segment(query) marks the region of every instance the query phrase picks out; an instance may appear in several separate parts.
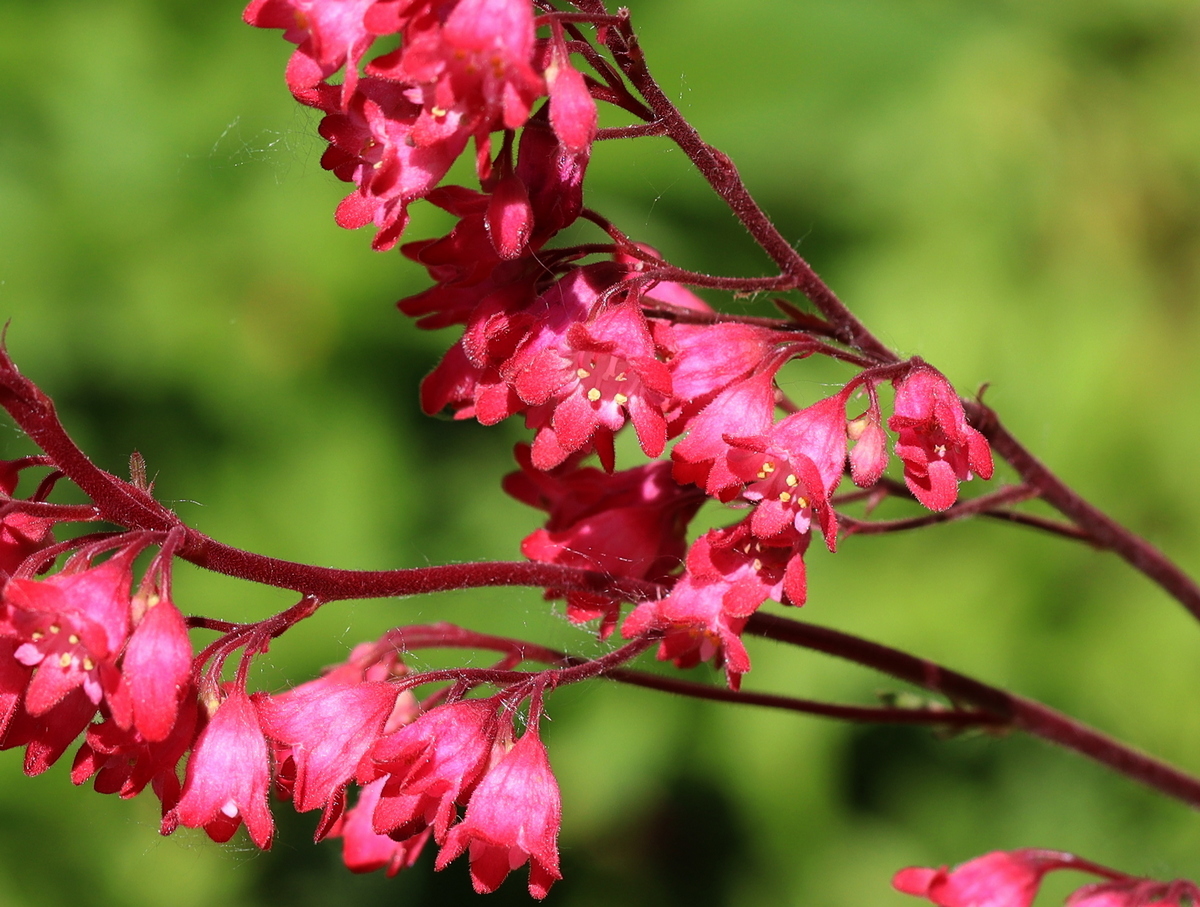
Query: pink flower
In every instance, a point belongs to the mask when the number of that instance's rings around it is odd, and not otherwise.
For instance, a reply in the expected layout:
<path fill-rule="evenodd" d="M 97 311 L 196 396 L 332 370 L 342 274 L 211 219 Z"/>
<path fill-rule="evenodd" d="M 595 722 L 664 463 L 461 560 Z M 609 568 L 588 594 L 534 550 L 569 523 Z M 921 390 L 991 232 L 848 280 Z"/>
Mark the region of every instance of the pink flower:
<path fill-rule="evenodd" d="M 665 599 L 640 603 L 622 625 L 622 635 L 629 639 L 653 631 L 665 634 L 657 652 L 659 660 L 672 660 L 678 667 L 687 668 L 711 659 L 718 666 L 724 666 L 730 688 L 738 689 L 741 676 L 750 670 L 750 659 L 740 637 L 747 620 L 768 598 L 797 605 L 804 602 L 805 586 L 803 555 L 811 536 L 803 534 L 782 545 L 769 545 L 752 534 L 747 519 L 735 526 L 706 533 L 694 543 L 688 553 L 685 572 Z"/>
<path fill-rule="evenodd" d="M 901 870 L 894 876 L 892 884 L 900 892 L 927 898 L 940 907 L 1031 907 L 1045 873 L 1054 869 L 1071 867 L 1069 855 L 1039 850 L 1027 849 L 1008 852 L 995 851 L 962 864 L 952 871 L 914 867 Z"/>
<path fill-rule="evenodd" d="M 451 830 L 434 867 L 440 871 L 469 848 L 471 876 L 476 893 L 491 893 L 502 883 L 511 870 L 530 861 L 529 892 L 534 898 L 543 899 L 554 882 L 560 878 L 557 838 L 561 819 L 561 797 L 543 745 L 535 728 L 530 728 L 485 776 L 471 796 L 464 819 Z"/>
<path fill-rule="evenodd" d="M 544 295 L 550 317 L 536 328 L 501 372 L 509 376 L 520 398 L 531 407 L 545 407 L 545 411 L 526 420 L 537 430 L 532 449 L 533 463 L 540 469 L 554 468 L 573 453 L 595 447 L 606 470 L 612 470 L 612 437 L 628 420 L 632 422 L 643 451 L 651 458 L 662 454 L 667 438 L 665 411 L 671 395 L 670 369 L 657 356 L 658 352 L 639 304 L 635 298 L 604 306 L 597 291 L 605 289 L 604 278 L 619 276 L 615 268 L 608 264 L 575 270 Z M 555 295 L 563 302 L 556 306 Z"/>
<path fill-rule="evenodd" d="M 392 877 L 402 869 L 412 866 L 419 857 L 432 832 L 429 828 L 401 841 L 374 831 L 372 818 L 386 779 L 382 777 L 362 787 L 356 804 L 345 812 L 340 822 L 331 833 L 330 837 L 341 837 L 343 841 L 343 862 L 351 872 L 364 873 L 385 869 L 387 877 Z"/>
<path fill-rule="evenodd" d="M 287 85 L 299 101 L 311 103 L 316 85 L 345 65 L 343 91 L 346 96 L 353 92 L 358 76 L 359 61 L 376 37 L 364 27 L 364 14 L 377 0 L 252 0 L 243 13 L 244 22 L 257 27 L 284 29 L 284 39 L 299 46 L 287 65 Z"/>
<path fill-rule="evenodd" d="M 377 770 L 389 774 L 374 813 L 373 829 L 378 833 L 392 835 L 400 839 L 410 837 L 428 826 L 433 827 L 435 840 L 443 841 L 448 827 L 456 816 L 456 806 L 470 794 L 486 767 L 500 726 L 496 714 L 498 703 L 493 699 L 471 699 L 436 707 L 375 745 L 371 755 Z"/>
<path fill-rule="evenodd" d="M 193 652 L 184 619 L 174 604 L 154 598 L 148 601 L 144 614 L 131 636 L 122 660 L 122 673 L 131 698 L 134 726 L 145 741 L 154 742 L 165 740 L 174 725 L 181 697 L 189 685 Z"/>
<path fill-rule="evenodd" d="M 115 663 L 129 635 L 131 570 L 132 553 L 120 553 L 99 566 L 71 574 L 59 574 L 42 581 L 12 577 L 4 587 L 0 609 L 0 635 L 19 641 L 14 658 L 36 669 L 25 696 L 24 707 L 34 718 L 47 712 L 73 690 L 81 687 L 94 706 L 106 698 L 116 717 L 127 726 L 130 704 Z"/>
<path fill-rule="evenodd" d="M 530 560 L 559 564 L 655 582 L 665 582 L 676 572 L 686 553 L 685 528 L 706 497 L 697 489 L 678 485 L 670 478 L 671 465 L 663 461 L 609 474 L 594 468 L 560 468 L 549 473 L 534 469 L 527 445 L 519 445 L 516 454 L 522 471 L 505 477 L 505 491 L 527 504 L 546 510 L 550 516 L 546 526 L 523 539 L 521 552 Z M 601 638 L 609 636 L 619 613 L 620 603 L 612 598 L 584 593 L 566 592 L 569 619 L 579 622 L 602 616 Z"/>
<path fill-rule="evenodd" d="M 297 812 L 326 807 L 321 826 L 325 829 L 342 811 L 346 784 L 355 776 L 360 762 L 377 740 L 397 701 L 397 689 L 387 682 L 359 683 L 345 680 L 335 672 L 276 696 L 263 697 L 257 704 L 264 733 L 281 744 L 279 762 L 292 761 L 295 773 L 292 794 Z"/>
<path fill-rule="evenodd" d="M 550 62 L 544 71 L 550 99 L 549 116 L 553 130 L 568 152 L 577 154 L 588 152 L 596 133 L 598 113 L 583 76 L 571 65 L 565 44 L 560 30 L 556 29 L 550 43 Z"/>
<path fill-rule="evenodd" d="M 228 841 L 244 821 L 251 838 L 259 848 L 269 849 L 275 828 L 268 804 L 270 769 L 268 748 L 254 705 L 243 690 L 233 690 L 217 709 L 200 735 L 190 757 L 181 797 L 172 814 L 164 819 L 164 834 L 173 829 L 172 820 L 189 827 L 202 827 L 214 841 Z"/>
<path fill-rule="evenodd" d="M 174 717 L 167 737 L 160 741 L 149 741 L 133 728 L 122 728 L 110 719 L 88 725 L 85 741 L 76 754 L 71 771 L 72 782 L 78 785 L 93 777 L 95 790 L 100 793 L 116 793 L 122 798 L 130 798 L 140 793 L 148 784 L 152 784 L 165 813 L 177 806 L 181 788 L 177 774 L 177 764 L 194 742 L 199 709 L 193 688 L 188 687 L 182 707 Z"/>
<path fill-rule="evenodd" d="M 959 482 L 969 479 L 972 473 L 986 480 L 992 476 L 993 463 L 989 446 L 985 438 L 967 423 L 963 406 L 953 388 L 943 375 L 928 365 L 920 364 L 909 372 L 896 387 L 894 413 L 887 425 L 900 436 L 894 450 L 904 463 L 905 482 L 918 501 L 931 510 L 940 511 L 950 507 L 956 501 Z"/>
<path fill-rule="evenodd" d="M 817 516 L 828 547 L 832 550 L 836 548 L 837 525 L 829 500 L 842 475 L 846 458 L 845 395 L 839 394 L 816 403 L 783 419 L 760 436 L 732 438 L 728 461 L 729 470 L 747 484 L 741 495 L 756 504 L 750 523 L 754 536 L 767 540 L 788 534 L 808 533 L 812 516 Z"/>

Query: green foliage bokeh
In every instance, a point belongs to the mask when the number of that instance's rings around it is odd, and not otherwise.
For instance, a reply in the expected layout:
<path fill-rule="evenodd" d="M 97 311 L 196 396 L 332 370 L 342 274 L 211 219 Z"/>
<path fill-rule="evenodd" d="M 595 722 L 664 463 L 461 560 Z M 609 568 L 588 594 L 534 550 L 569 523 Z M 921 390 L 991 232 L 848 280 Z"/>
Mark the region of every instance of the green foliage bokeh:
<path fill-rule="evenodd" d="M 67 427 L 104 468 L 123 474 L 131 450 L 143 453 L 159 494 L 193 525 L 229 543 L 286 558 L 364 569 L 517 557 L 519 538 L 539 521 L 498 489 L 522 430 L 423 418 L 415 386 L 452 337 L 417 333 L 391 303 L 426 286 L 425 274 L 397 254 L 371 253 L 367 234 L 339 231 L 330 214 L 346 188 L 320 169 L 316 116 L 292 103 L 281 78 L 290 44 L 240 24 L 238 4 L 167 0 L 0 0 L 0 311 L 13 357 L 57 402 Z M 966 393 L 987 381 L 987 398 L 1021 439 L 1086 496 L 1200 574 L 1200 495 L 1192 471 L 1200 441 L 1200 7 L 1190 0 L 917 0 L 647 0 L 632 7 L 653 72 L 709 142 L 728 152 L 765 208 L 838 293 L 889 344 L 934 362 Z M 1135 873 L 1200 876 L 1195 816 L 1076 757 L 1019 737 L 938 740 L 926 731 L 854 727 L 595 684 L 555 694 L 548 738 L 564 797 L 563 880 L 548 901 L 564 905 L 902 905 L 886 883 L 901 865 L 953 863 L 995 848 L 1042 846 L 1076 851 Z M 977 521 L 904 536 L 846 540 L 836 557 L 812 547 L 807 618 L 887 642 L 1047 702 L 1185 767 L 1199 768 L 1200 628 L 1155 587 L 1109 555 L 1004 525 Z M 310 845 L 312 821 L 277 810 L 282 835 L 272 853 L 212 845 L 198 832 L 159 839 L 154 801 L 122 802 L 70 786 L 65 766 L 26 780 L 19 751 L 0 754 L 0 904 L 50 907 L 89 897 L 113 904 L 336 905 L 475 902 L 462 864 L 435 876 L 427 862 L 393 880 L 345 874 L 334 844 Z M 675 149 L 653 139 L 598 147 L 587 202 L 683 266 L 732 274 L 766 274 L 768 266 Z M 276 645 L 258 672 L 263 689 L 299 682 L 390 625 L 445 619 L 591 653 L 599 647 L 530 589 L 331 606 Z M 861 703 L 898 685 L 865 671 L 773 645 L 754 644 L 747 688 Z M 290 604 L 288 597 L 180 568 L 177 599 L 185 612 L 251 619 Z M 845 374 L 795 368 L 787 389 L 811 400 Z M 447 221 L 416 205 L 413 236 L 437 234 Z M 522 879 L 513 878 L 488 904 L 526 903 Z M 5 423 L 0 457 L 29 450 Z"/>

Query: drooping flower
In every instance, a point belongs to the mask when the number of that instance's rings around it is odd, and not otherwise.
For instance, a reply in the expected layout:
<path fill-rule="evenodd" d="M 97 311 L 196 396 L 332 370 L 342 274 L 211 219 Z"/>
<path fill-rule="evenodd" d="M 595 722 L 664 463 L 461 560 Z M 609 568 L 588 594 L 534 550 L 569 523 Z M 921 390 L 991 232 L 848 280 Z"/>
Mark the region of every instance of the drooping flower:
<path fill-rule="evenodd" d="M 950 507 L 957 498 L 959 482 L 969 479 L 973 474 L 988 480 L 994 471 L 990 448 L 985 438 L 967 423 L 963 406 L 952 386 L 942 374 L 928 365 L 921 364 L 914 368 L 897 384 L 893 414 L 887 425 L 900 435 L 894 450 L 904 463 L 905 483 L 918 501 L 931 510 L 940 511 Z"/>
<path fill-rule="evenodd" d="M 110 718 L 88 726 L 85 741 L 77 752 L 72 765 L 71 778 L 77 786 L 94 777 L 94 789 L 100 793 L 115 793 L 124 799 L 134 797 L 150 784 L 161 802 L 164 815 L 177 805 L 181 790 L 177 769 L 179 761 L 195 741 L 196 728 L 199 718 L 199 708 L 194 689 L 189 684 L 170 727 L 168 737 L 159 741 L 149 741 L 135 728 L 122 728 Z"/>
<path fill-rule="evenodd" d="M 99 566 L 68 574 L 57 574 L 43 581 L 14 577 L 5 584 L 0 605 L 0 635 L 18 641 L 15 657 L 20 663 L 36 668 L 25 695 L 24 708 L 34 717 L 45 714 L 75 688 L 82 688 L 94 706 L 106 698 L 117 719 L 128 725 L 130 704 L 116 662 L 129 635 L 131 604 L 131 564 L 134 552 L 121 552 Z"/>
<path fill-rule="evenodd" d="M 544 747 L 535 728 L 531 727 L 495 765 L 490 768 L 471 796 L 464 819 L 451 829 L 435 865 L 439 871 L 469 848 L 472 882 L 477 893 L 490 893 L 500 885 L 511 871 L 530 861 L 529 892 L 534 898 L 543 899 L 554 882 L 560 878 L 557 838 L 561 819 L 561 797 Z"/>
<path fill-rule="evenodd" d="M 698 488 L 678 485 L 671 477 L 671 465 L 663 460 L 611 474 L 591 467 L 571 469 L 566 465 L 549 473 L 534 469 L 527 445 L 518 445 L 516 455 L 522 471 L 505 477 L 505 491 L 527 504 L 549 512 L 547 525 L 524 538 L 521 552 L 530 560 L 564 565 L 653 582 L 665 582 L 679 569 L 686 551 L 685 531 L 689 522 L 706 498 Z M 565 593 L 549 591 L 556 597 L 566 594 L 569 618 L 579 623 L 601 616 L 600 636 L 609 636 L 619 615 L 620 602 L 610 596 L 572 591 Z"/>
<path fill-rule="evenodd" d="M 894 876 L 892 884 L 900 892 L 926 898 L 939 907 L 1030 907 L 1047 872 L 1058 868 L 1073 868 L 1070 855 L 1035 849 L 991 852 L 962 864 L 951 871 L 944 867 L 937 869 L 913 867 L 901 870 Z"/>
<path fill-rule="evenodd" d="M 174 724 L 181 699 L 189 685 L 193 652 L 184 618 L 172 602 L 151 597 L 146 599 L 146 610 L 131 636 L 122 659 L 122 675 L 129 691 L 133 715 L 133 725 L 145 741 L 154 742 L 166 740 Z"/>
<path fill-rule="evenodd" d="M 724 666 L 730 688 L 738 689 L 741 676 L 750 670 L 750 658 L 740 637 L 748 619 L 768 598 L 797 605 L 804 603 L 805 581 L 803 555 L 811 535 L 794 535 L 785 545 L 771 545 L 753 535 L 747 519 L 730 528 L 712 530 L 695 541 L 688 553 L 685 572 L 664 599 L 640 603 L 622 624 L 622 635 L 630 639 L 653 631 L 663 634 L 657 656 L 684 669 L 711 659 L 717 667 Z"/>
<path fill-rule="evenodd" d="M 844 393 L 820 401 L 781 420 L 759 436 L 730 438 L 731 448 L 727 456 L 729 470 L 746 484 L 741 495 L 756 505 L 749 524 L 754 535 L 765 540 L 777 538 L 786 533 L 803 535 L 809 531 L 811 519 L 815 515 L 830 551 L 836 548 L 837 524 L 829 500 L 842 475 L 846 458 L 846 426 Z"/>
<path fill-rule="evenodd" d="M 428 826 L 433 828 L 435 841 L 443 841 L 450 824 L 456 817 L 456 808 L 472 791 L 486 767 L 500 728 L 497 716 L 498 701 L 492 699 L 470 699 L 436 707 L 376 744 L 371 754 L 376 773 L 388 774 L 374 813 L 373 828 L 377 833 L 392 835 L 398 839 L 409 838 Z"/>
<path fill-rule="evenodd" d="M 394 876 L 402 869 L 412 866 L 419 857 L 432 832 L 429 828 L 401 841 L 373 830 L 373 817 L 386 778 L 381 777 L 361 788 L 356 804 L 345 811 L 340 821 L 330 833 L 330 837 L 341 837 L 343 841 L 343 862 L 352 873 L 366 873 L 384 869 L 388 877 Z"/>
<path fill-rule="evenodd" d="M 384 682 L 359 683 L 345 680 L 338 672 L 332 672 L 324 677 L 300 685 L 280 695 L 263 697 L 257 704 L 263 731 L 280 745 L 276 760 L 282 765 L 290 760 L 294 771 L 292 798 L 298 812 L 324 807 L 325 811 L 318 834 L 337 818 L 343 808 L 345 786 L 356 774 L 360 762 L 377 740 L 397 701 L 397 690 L 392 684 Z"/>
<path fill-rule="evenodd" d="M 268 748 L 254 704 L 243 690 L 234 689 L 217 708 L 199 737 L 188 761 L 186 777 L 179 803 L 164 820 L 163 833 L 173 830 L 175 821 L 187 827 L 202 827 L 215 842 L 228 841 L 243 822 L 257 847 L 268 850 L 273 840 L 274 824 L 268 804 L 270 769 Z"/>

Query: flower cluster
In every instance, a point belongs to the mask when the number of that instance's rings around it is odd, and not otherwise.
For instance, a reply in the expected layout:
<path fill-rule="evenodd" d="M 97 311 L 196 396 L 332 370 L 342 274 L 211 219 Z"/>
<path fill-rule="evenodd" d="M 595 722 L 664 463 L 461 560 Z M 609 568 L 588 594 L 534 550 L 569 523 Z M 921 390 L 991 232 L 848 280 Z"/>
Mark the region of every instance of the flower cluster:
<path fill-rule="evenodd" d="M 529 891 L 540 899 L 560 876 L 558 866 L 559 793 L 537 728 L 542 694 L 535 688 L 526 732 L 514 741 L 516 708 L 530 691 L 529 682 L 484 699 L 461 698 L 467 687 L 460 687 L 444 705 L 444 691 L 422 706 L 409 690 L 423 678 L 409 675 L 390 637 L 360 647 L 318 679 L 278 694 L 246 691 L 246 665 L 264 626 L 235 627 L 195 657 L 184 617 L 158 590 L 164 586 L 164 559 L 155 560 L 137 592 L 133 592 L 133 562 L 149 539 L 124 543 L 99 565 L 85 565 L 99 550 L 85 548 L 60 572 L 38 581 L 23 574 L 39 558 L 24 557 L 0 593 L 0 748 L 26 747 L 25 771 L 32 776 L 50 768 L 82 734 L 70 774 L 76 785 L 94 779 L 95 790 L 131 798 L 150 786 L 162 804 L 162 834 L 182 826 L 201 828 L 215 841 L 228 841 L 243 824 L 256 846 L 270 848 L 275 833 L 269 793 L 291 801 L 298 811 L 322 810 L 315 838 L 342 837 L 345 862 L 353 871 L 398 870 L 414 861 L 430 837 L 440 847 L 439 870 L 469 849 L 472 879 L 478 892 L 493 891 L 514 867 L 531 862 Z M 221 682 L 221 662 L 240 645 L 248 649 L 235 681 Z M 352 784 L 360 790 L 354 807 L 345 808 Z"/>
<path fill-rule="evenodd" d="M 947 378 L 922 360 L 866 355 L 820 318 L 783 307 L 793 317 L 776 321 L 722 315 L 688 288 L 707 279 L 675 268 L 584 204 L 584 180 L 598 130 L 598 100 L 649 122 L 654 117 L 580 28 L 588 20 L 603 33 L 622 18 L 559 13 L 521 0 L 252 0 L 244 18 L 296 44 L 285 74 L 296 100 L 323 113 L 324 167 L 355 187 L 335 211 L 342 227 L 374 226 L 378 251 L 400 243 L 413 201 L 424 198 L 456 219 L 447 235 L 404 242 L 399 252 L 427 269 L 433 286 L 397 304 L 423 328 L 461 327 L 461 334 L 420 386 L 423 409 L 489 425 L 518 415 L 532 434 L 504 488 L 548 517 L 521 545 L 524 556 L 572 578 L 600 574 L 604 584 L 546 584 L 547 597 L 566 599 L 567 617 L 630 642 L 592 662 L 498 645 L 494 639 L 437 624 L 423 643 L 498 647 L 505 655 L 496 668 L 410 674 L 398 653 L 414 641 L 396 630 L 309 682 L 277 694 L 248 689 L 253 657 L 325 602 L 298 582 L 299 605 L 250 625 L 183 616 L 170 598 L 172 560 L 199 537 L 153 501 L 146 483 L 102 475 L 150 524 L 56 544 L 56 523 L 113 518 L 98 507 L 49 504 L 57 470 L 27 499 L 14 498 L 24 469 L 59 466 L 49 456 L 0 463 L 0 746 L 25 746 L 28 773 L 44 772 L 82 735 L 72 768 L 72 781 L 129 798 L 150 787 L 161 802 L 163 835 L 185 825 L 226 842 L 242 827 L 261 849 L 273 842 L 272 792 L 302 812 L 319 811 L 315 839 L 340 838 L 351 870 L 398 872 L 433 842 L 438 870 L 467 852 L 475 890 L 493 892 L 513 869 L 529 863 L 529 893 L 541 899 L 559 877 L 560 796 L 539 731 L 545 691 L 617 668 L 650 647 L 682 669 L 711 661 L 736 691 L 752 664 L 741 634 L 766 601 L 799 607 L 808 599 L 805 557 L 816 531 L 832 553 L 839 543 L 838 487 L 846 475 L 868 497 L 897 493 L 937 512 L 956 505 L 961 481 L 993 474 L 991 450 Z M 979 903 L 979 884 L 1033 891 L 1052 858 L 1004 856 L 983 870 L 907 871 L 896 884 L 946 907 Z M 788 398 L 777 379 L 786 364 L 816 355 L 831 357 L 856 369 L 835 393 L 804 405 Z M 476 187 L 444 182 L 454 162 L 473 144 Z M 709 501 L 737 513 L 691 535 L 693 519 Z M 617 468 L 618 436 L 624 431 L 639 462 Z M 905 483 L 887 480 L 890 429 Z M 652 591 L 624 611 L 623 581 Z M 220 634 L 197 654 L 188 635 L 193 628 Z M 255 579 L 275 584 L 282 562 L 271 562 Z M 530 656 L 553 666 L 541 671 L 512 670 Z M 135 561 L 157 547 L 135 590 Z M 441 686 L 419 702 L 413 690 L 431 682 Z M 1131 899 L 1077 903 L 1136 907 Z M 232 680 L 224 666 L 240 651 Z"/>

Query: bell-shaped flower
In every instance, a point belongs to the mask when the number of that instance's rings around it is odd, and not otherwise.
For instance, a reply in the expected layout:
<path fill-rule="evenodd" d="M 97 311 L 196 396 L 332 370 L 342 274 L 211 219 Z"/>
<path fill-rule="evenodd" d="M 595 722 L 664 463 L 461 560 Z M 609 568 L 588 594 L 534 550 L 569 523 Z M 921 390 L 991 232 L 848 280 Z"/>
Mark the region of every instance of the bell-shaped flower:
<path fill-rule="evenodd" d="M 428 826 L 433 827 L 435 840 L 441 842 L 455 817 L 457 804 L 464 801 L 474 788 L 487 765 L 500 726 L 497 716 L 498 702 L 494 699 L 470 699 L 436 707 L 376 744 L 371 755 L 377 771 L 388 775 L 374 813 L 373 827 L 376 832 L 402 839 L 410 837 Z"/>
<path fill-rule="evenodd" d="M 775 539 L 786 533 L 806 534 L 809 530 L 811 519 L 815 514 L 830 551 L 836 548 L 837 523 L 829 500 L 842 475 L 846 458 L 846 426 L 844 393 L 820 401 L 781 420 L 766 433 L 756 437 L 730 438 L 732 446 L 727 458 L 730 471 L 746 483 L 741 495 L 756 505 L 749 524 L 754 535 L 763 540 Z"/>
<path fill-rule="evenodd" d="M 665 582 L 676 572 L 686 553 L 685 533 L 688 523 L 706 499 L 700 490 L 673 482 L 670 464 L 660 461 L 610 474 L 591 467 L 570 469 L 565 466 L 548 473 L 533 468 L 528 446 L 519 445 L 516 454 L 522 470 L 505 477 L 505 491 L 527 504 L 546 510 L 550 514 L 547 524 L 522 540 L 522 553 L 531 560 L 558 564 L 654 582 Z M 592 593 L 558 592 L 554 596 L 567 595 L 569 619 L 579 622 L 602 616 L 600 635 L 605 639 L 611 632 L 619 615 L 620 601 Z"/>
<path fill-rule="evenodd" d="M 893 877 L 892 885 L 900 892 L 926 898 L 940 907 L 1030 907 L 1036 897 L 1044 875 L 1049 871 L 1062 868 L 1073 868 L 1071 855 L 1033 849 L 995 851 L 964 863 L 952 870 L 913 867 L 901 870 Z"/>
<path fill-rule="evenodd" d="M 959 482 L 967 480 L 974 474 L 986 480 L 992 476 L 993 463 L 989 445 L 983 435 L 967 424 L 963 406 L 952 386 L 942 374 L 928 365 L 919 364 L 897 383 L 893 414 L 887 425 L 900 435 L 894 450 L 904 463 L 904 478 L 909 489 L 921 504 L 934 511 L 941 511 L 951 506 L 957 498 Z"/>
<path fill-rule="evenodd" d="M 0 635 L 19 641 L 14 658 L 28 666 L 37 666 L 24 698 L 25 709 L 34 717 L 45 714 L 75 688 L 82 688 L 94 706 L 105 698 L 118 719 L 128 723 L 129 701 L 115 663 L 129 635 L 131 602 L 130 593 L 132 552 L 121 552 L 99 566 L 75 573 L 54 575 L 43 581 L 14 577 L 5 584 L 0 605 Z"/>
<path fill-rule="evenodd" d="M 263 697 L 257 704 L 263 731 L 281 745 L 278 754 L 280 763 L 290 760 L 294 766 L 292 798 L 298 812 L 326 807 L 321 826 L 324 831 L 341 812 L 346 784 L 356 775 L 360 762 L 377 740 L 397 701 L 397 689 L 388 682 L 359 683 L 346 681 L 341 673 L 333 672 L 276 696 Z"/>
<path fill-rule="evenodd" d="M 550 100 L 549 117 L 553 130 L 565 148 L 572 154 L 587 153 L 596 134 L 598 115 L 596 105 L 588 89 L 583 75 L 571 65 L 561 32 L 556 29 L 550 43 L 550 60 L 544 73 Z"/>
<path fill-rule="evenodd" d="M 871 407 L 860 417 L 849 423 L 847 430 L 848 438 L 856 443 L 849 455 L 851 474 L 854 483 L 860 487 L 867 488 L 879 481 L 887 465 L 887 437 L 882 425 L 882 417 L 877 405 L 873 401 Z"/>
<path fill-rule="evenodd" d="M 534 898 L 543 899 L 555 881 L 561 878 L 557 845 L 561 816 L 561 796 L 544 747 L 535 728 L 530 728 L 496 764 L 490 768 L 471 796 L 464 819 L 451 829 L 435 865 L 439 871 L 469 848 L 471 876 L 475 890 L 480 894 L 493 892 L 512 870 L 530 861 L 529 892 Z"/>
<path fill-rule="evenodd" d="M 154 742 L 165 740 L 174 726 L 181 698 L 189 686 L 193 652 L 184 618 L 172 602 L 152 597 L 146 599 L 146 610 L 131 636 L 122 660 L 122 674 L 131 699 L 134 726 L 145 741 Z"/>
<path fill-rule="evenodd" d="M 748 519 L 733 527 L 712 530 L 695 541 L 688 553 L 685 572 L 664 599 L 640 603 L 622 624 L 622 635 L 630 639 L 653 631 L 663 634 L 657 658 L 671 661 L 683 669 L 711 659 L 718 666 L 724 666 L 730 687 L 737 689 L 742 675 L 750 670 L 750 659 L 740 637 L 747 620 L 768 599 L 799 605 L 804 602 L 805 586 L 803 554 L 811 537 L 807 534 L 794 537 L 790 544 L 774 545 L 765 543 L 751 532 Z"/>
<path fill-rule="evenodd" d="M 346 810 L 340 821 L 330 833 L 330 837 L 341 837 L 343 842 L 343 862 L 352 873 L 366 873 L 384 869 L 387 876 L 392 877 L 402 869 L 412 866 L 419 857 L 432 832 L 429 828 L 401 841 L 374 831 L 372 818 L 386 779 L 381 777 L 361 788 L 356 804 Z"/>
<path fill-rule="evenodd" d="M 164 831 L 173 830 L 173 820 L 187 827 L 202 827 L 214 841 L 228 841 L 244 821 L 251 838 L 258 847 L 268 850 L 273 840 L 274 825 L 268 802 L 270 783 L 269 751 L 254 704 L 243 690 L 234 689 L 218 707 L 199 737 L 189 759 L 183 790 L 178 805 L 164 820 Z"/>
<path fill-rule="evenodd" d="M 88 726 L 85 741 L 77 752 L 71 770 L 71 781 L 78 785 L 94 777 L 94 789 L 100 793 L 115 793 L 124 799 L 134 797 L 151 784 L 166 813 L 177 805 L 181 789 L 176 768 L 184 754 L 194 743 L 199 710 L 194 689 L 189 685 L 166 738 L 158 741 L 147 740 L 136 728 L 123 728 L 110 718 Z"/>
<path fill-rule="evenodd" d="M 774 362 L 745 378 L 732 382 L 689 422 L 687 435 L 672 448 L 673 475 L 679 483 L 693 483 L 705 489 L 707 493 L 727 501 L 737 494 L 743 483 L 743 479 L 730 469 L 726 459 L 731 448 L 730 437 L 747 437 L 764 434 L 771 427 L 775 405 L 774 376 L 781 362 Z"/>

